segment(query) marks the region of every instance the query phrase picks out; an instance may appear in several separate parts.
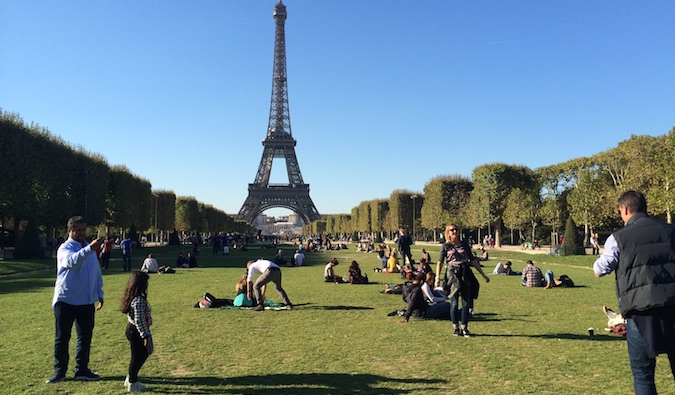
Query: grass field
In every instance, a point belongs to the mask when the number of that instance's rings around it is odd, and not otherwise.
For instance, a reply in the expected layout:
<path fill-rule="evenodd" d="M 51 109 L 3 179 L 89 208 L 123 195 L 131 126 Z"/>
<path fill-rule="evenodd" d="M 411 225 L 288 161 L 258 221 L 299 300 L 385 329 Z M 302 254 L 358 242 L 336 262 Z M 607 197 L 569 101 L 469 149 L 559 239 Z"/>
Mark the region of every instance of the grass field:
<path fill-rule="evenodd" d="M 380 265 L 376 255 L 347 250 L 307 254 L 306 267 L 282 268 L 284 286 L 296 308 L 290 311 L 264 311 L 221 309 L 198 309 L 192 308 L 206 290 L 219 297 L 234 297 L 234 284 L 243 273 L 247 258 L 273 257 L 275 250 L 254 248 L 246 252 L 235 251 L 229 256 L 213 255 L 206 245 L 199 256 L 200 268 L 178 269 L 176 274 L 151 275 L 149 297 L 153 310 L 155 351 L 140 372 L 140 380 L 154 392 L 180 394 L 526 394 L 632 394 L 632 382 L 624 338 L 604 334 L 606 319 L 600 308 L 604 305 L 616 307 L 613 277 L 595 279 L 591 271 L 593 256 L 559 257 L 494 250 L 484 269 L 489 273 L 498 261 L 511 260 L 519 271 L 530 258 L 543 269 L 569 275 L 578 286 L 570 289 L 529 289 L 520 286 L 518 276 L 492 276 L 489 285 L 481 280 L 480 298 L 476 302 L 477 318 L 470 323 L 474 338 L 453 337 L 449 321 L 414 320 L 404 324 L 386 314 L 404 306 L 400 295 L 382 295 L 383 284 L 400 282 L 399 276 L 372 272 L 372 268 Z M 104 377 L 100 382 L 73 382 L 74 338 L 71 342 L 71 366 L 67 381 L 52 386 L 44 383 L 53 371 L 54 320 L 51 305 L 55 275 L 54 260 L 23 262 L 0 262 L 0 274 L 15 273 L 0 277 L 0 332 L 2 336 L 0 392 L 10 394 L 96 394 L 121 393 L 129 356 L 128 343 L 124 335 L 126 316 L 119 312 L 119 300 L 129 275 L 121 270 L 119 251 L 114 252 L 110 270 L 104 273 L 105 307 L 97 313 L 90 367 Z M 334 256 L 341 262 L 335 273 L 343 276 L 351 260 L 357 260 L 374 284 L 358 285 L 323 283 L 323 266 Z M 139 268 L 144 254 L 153 252 L 161 264 L 173 264 L 179 247 L 157 247 L 136 251 L 133 266 Z M 667 359 L 664 355 L 657 362 L 657 387 L 661 393 L 675 393 Z M 281 299 L 273 288 L 268 290 L 267 297 L 277 302 Z M 427 247 L 434 258 L 438 255 L 438 246 Z M 589 338 L 587 328 L 595 327 L 596 337 Z M 414 246 L 413 257 L 419 257 L 419 246 Z M 292 254 L 292 246 L 286 247 L 285 256 Z"/>

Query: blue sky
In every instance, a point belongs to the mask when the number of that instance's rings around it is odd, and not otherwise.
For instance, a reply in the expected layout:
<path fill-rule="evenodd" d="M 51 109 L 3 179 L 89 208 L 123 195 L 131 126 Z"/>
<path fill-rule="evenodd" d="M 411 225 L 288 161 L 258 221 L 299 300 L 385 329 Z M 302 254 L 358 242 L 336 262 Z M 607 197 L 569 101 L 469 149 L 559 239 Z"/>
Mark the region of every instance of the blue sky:
<path fill-rule="evenodd" d="M 365 199 L 387 198 L 394 189 L 422 190 L 426 182 L 440 174 L 470 175 L 474 168 L 485 163 L 503 162 L 535 168 L 605 151 L 634 134 L 661 135 L 675 126 L 675 41 L 673 37 L 674 1 L 439 1 L 360 0 L 312 1 L 287 0 L 286 43 L 291 124 L 301 171 L 315 205 L 321 214 L 346 213 Z M 275 25 L 272 13 L 275 1 L 63 1 L 3 0 L 0 4 L 0 108 L 20 114 L 27 123 L 38 123 L 72 144 L 103 155 L 110 165 L 122 164 L 152 183 L 154 189 L 170 189 L 180 196 L 190 195 L 234 215 L 240 210 L 258 168 L 269 115 Z M 271 182 L 286 182 L 284 164 L 275 160 Z M 273 210 L 270 214 L 284 214 L 287 210 Z"/>

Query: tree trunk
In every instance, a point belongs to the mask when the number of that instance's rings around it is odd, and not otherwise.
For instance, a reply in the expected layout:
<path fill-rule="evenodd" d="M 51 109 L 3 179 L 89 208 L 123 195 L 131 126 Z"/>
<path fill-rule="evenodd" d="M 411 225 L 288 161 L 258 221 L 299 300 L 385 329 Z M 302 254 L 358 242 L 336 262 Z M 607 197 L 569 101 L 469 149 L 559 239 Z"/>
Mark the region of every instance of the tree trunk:
<path fill-rule="evenodd" d="M 495 229 L 495 248 L 501 248 L 501 231 L 504 226 L 503 220 L 501 219 L 497 221 L 496 220 Z"/>

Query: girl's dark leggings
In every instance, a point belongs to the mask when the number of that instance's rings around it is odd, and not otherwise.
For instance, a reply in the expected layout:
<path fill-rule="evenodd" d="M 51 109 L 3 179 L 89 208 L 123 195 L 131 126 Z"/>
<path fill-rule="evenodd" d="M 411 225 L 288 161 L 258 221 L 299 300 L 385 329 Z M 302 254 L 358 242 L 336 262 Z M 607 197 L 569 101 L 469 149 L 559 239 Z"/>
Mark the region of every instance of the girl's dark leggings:
<path fill-rule="evenodd" d="M 143 345 L 143 341 L 136 327 L 129 322 L 126 329 L 126 336 L 129 341 L 131 350 L 131 357 L 128 370 L 129 382 L 133 383 L 138 380 L 138 373 L 148 357 L 148 349 Z"/>

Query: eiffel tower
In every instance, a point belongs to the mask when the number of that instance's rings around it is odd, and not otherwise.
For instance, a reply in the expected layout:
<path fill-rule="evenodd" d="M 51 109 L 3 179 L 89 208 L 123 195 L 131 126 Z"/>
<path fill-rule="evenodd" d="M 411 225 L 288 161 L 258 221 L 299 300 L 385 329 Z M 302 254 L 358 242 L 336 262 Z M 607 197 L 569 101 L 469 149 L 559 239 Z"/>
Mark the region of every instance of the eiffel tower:
<path fill-rule="evenodd" d="M 254 182 L 250 184 L 248 188 L 249 194 L 238 214 L 237 218 L 251 223 L 260 214 L 269 208 L 280 207 L 290 209 L 299 215 L 306 224 L 319 219 L 320 215 L 309 195 L 309 184 L 304 183 L 294 148 L 297 141 L 292 137 L 289 110 L 286 65 L 285 32 L 284 27 L 287 14 L 285 5 L 279 0 L 274 9 L 273 14 L 276 26 L 275 35 L 273 82 L 268 129 L 266 138 L 262 142 L 264 148 L 262 157 Z M 274 158 L 285 158 L 289 184 L 270 184 L 269 181 Z"/>

